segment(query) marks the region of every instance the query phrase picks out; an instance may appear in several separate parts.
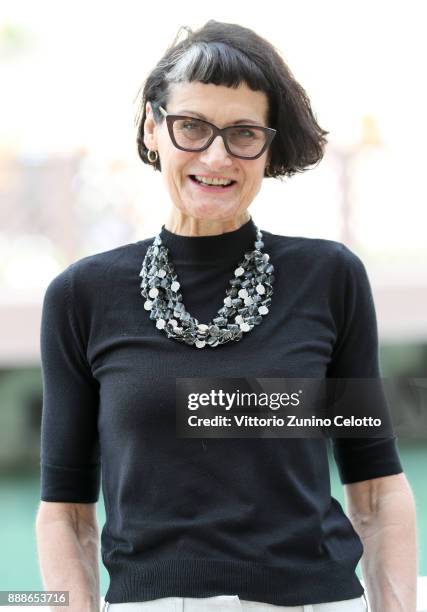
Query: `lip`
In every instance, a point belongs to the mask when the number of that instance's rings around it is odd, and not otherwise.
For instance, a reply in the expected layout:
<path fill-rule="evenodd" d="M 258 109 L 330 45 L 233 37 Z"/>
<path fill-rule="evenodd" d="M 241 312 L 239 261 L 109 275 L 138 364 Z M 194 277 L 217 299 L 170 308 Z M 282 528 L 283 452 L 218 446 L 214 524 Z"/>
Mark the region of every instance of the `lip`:
<path fill-rule="evenodd" d="M 223 193 L 231 191 L 237 184 L 236 180 L 230 185 L 226 187 L 218 186 L 208 186 L 198 183 L 191 178 L 191 176 L 195 176 L 194 174 L 192 175 L 188 175 L 188 179 L 192 186 L 197 189 L 206 193 L 210 192 L 211 193 L 218 193 L 222 192 Z M 197 176 L 207 177 L 212 178 L 223 178 L 227 180 L 235 180 L 228 177 L 213 177 L 212 175 L 204 174 L 197 174 Z"/>

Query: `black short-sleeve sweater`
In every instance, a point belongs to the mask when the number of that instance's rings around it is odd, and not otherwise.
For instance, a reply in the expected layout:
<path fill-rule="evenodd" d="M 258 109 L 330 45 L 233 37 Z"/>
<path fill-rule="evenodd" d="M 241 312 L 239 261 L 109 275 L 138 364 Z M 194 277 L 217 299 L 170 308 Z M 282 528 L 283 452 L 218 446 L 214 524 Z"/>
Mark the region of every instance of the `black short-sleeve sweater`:
<path fill-rule="evenodd" d="M 201 349 L 172 340 L 156 327 L 143 306 L 139 275 L 144 256 L 154 237 L 83 258 L 69 266 L 51 281 L 44 296 L 41 327 L 43 402 L 41 446 L 41 497 L 42 501 L 96 503 L 101 485 L 107 517 L 101 536 L 102 560 L 111 578 L 105 599 L 113 603 L 143 601 L 170 596 L 203 597 L 237 593 L 241 599 L 293 606 L 360 597 L 364 590 L 354 571 L 364 548 L 339 502 L 331 496 L 327 450 L 328 441 L 322 438 L 221 438 L 205 440 L 177 438 L 175 430 L 175 378 L 184 377 L 379 378 L 377 326 L 374 305 L 366 270 L 360 258 L 339 241 L 279 235 L 263 230 L 264 248 L 275 268 L 274 292 L 269 314 L 239 341 Z M 161 235 L 177 272 L 186 309 L 202 323 L 213 320 L 237 265 L 255 241 L 255 225 L 252 218 L 237 230 L 214 236 L 188 237 L 161 228 Z M 342 483 L 350 483 L 403 472 L 394 437 L 331 440 Z"/>

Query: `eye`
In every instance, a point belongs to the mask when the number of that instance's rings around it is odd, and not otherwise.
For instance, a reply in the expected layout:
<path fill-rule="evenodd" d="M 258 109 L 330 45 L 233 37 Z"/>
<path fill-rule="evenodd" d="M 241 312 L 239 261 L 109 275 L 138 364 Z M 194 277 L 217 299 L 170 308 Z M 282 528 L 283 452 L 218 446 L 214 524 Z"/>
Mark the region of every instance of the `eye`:
<path fill-rule="evenodd" d="M 190 130 L 195 128 L 199 128 L 201 127 L 199 123 L 200 122 L 184 120 L 182 124 L 182 128 Z"/>
<path fill-rule="evenodd" d="M 247 128 L 240 128 L 236 129 L 235 135 L 240 138 L 255 138 L 256 136 L 255 132 Z"/>

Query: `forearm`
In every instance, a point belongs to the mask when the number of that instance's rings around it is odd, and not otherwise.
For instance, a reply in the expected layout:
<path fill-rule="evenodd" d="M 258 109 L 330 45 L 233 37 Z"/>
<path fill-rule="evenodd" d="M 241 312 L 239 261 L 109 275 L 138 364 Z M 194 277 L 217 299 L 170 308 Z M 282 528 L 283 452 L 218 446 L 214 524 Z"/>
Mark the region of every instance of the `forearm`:
<path fill-rule="evenodd" d="M 54 612 L 64 611 L 71 612 L 99 612 L 100 601 L 98 549 L 99 540 L 98 527 L 81 522 L 73 523 L 69 518 L 65 517 L 37 523 L 36 527 L 37 541 L 40 569 L 45 590 L 54 590 L 69 591 L 69 606 L 56 606 L 50 609 Z"/>
<path fill-rule="evenodd" d="M 412 493 L 409 489 L 392 491 L 380 497 L 371 516 L 362 518 L 352 517 L 354 526 L 362 541 L 364 548 L 364 553 L 361 560 L 363 577 L 367 588 L 370 607 L 372 612 L 416 612 L 417 559 L 416 526 L 415 506 Z"/>

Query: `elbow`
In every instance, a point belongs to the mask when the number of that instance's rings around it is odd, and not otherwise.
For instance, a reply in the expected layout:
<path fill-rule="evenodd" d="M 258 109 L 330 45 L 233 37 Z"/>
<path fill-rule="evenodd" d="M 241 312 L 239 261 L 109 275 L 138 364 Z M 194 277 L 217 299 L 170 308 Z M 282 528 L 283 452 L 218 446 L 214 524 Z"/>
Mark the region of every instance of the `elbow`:
<path fill-rule="evenodd" d="M 404 473 L 372 479 L 366 481 L 354 483 L 346 486 L 345 492 L 346 496 L 347 513 L 356 531 L 362 539 L 368 537 L 379 530 L 394 524 L 399 524 L 403 521 L 410 523 L 415 522 L 415 501 L 412 491 Z"/>
<path fill-rule="evenodd" d="M 35 522 L 36 531 L 42 530 L 44 526 L 60 521 L 69 525 L 78 535 L 83 533 L 91 537 L 98 537 L 99 529 L 96 514 L 96 504 L 73 503 L 63 502 L 51 502 L 41 501 L 37 514 Z"/>

